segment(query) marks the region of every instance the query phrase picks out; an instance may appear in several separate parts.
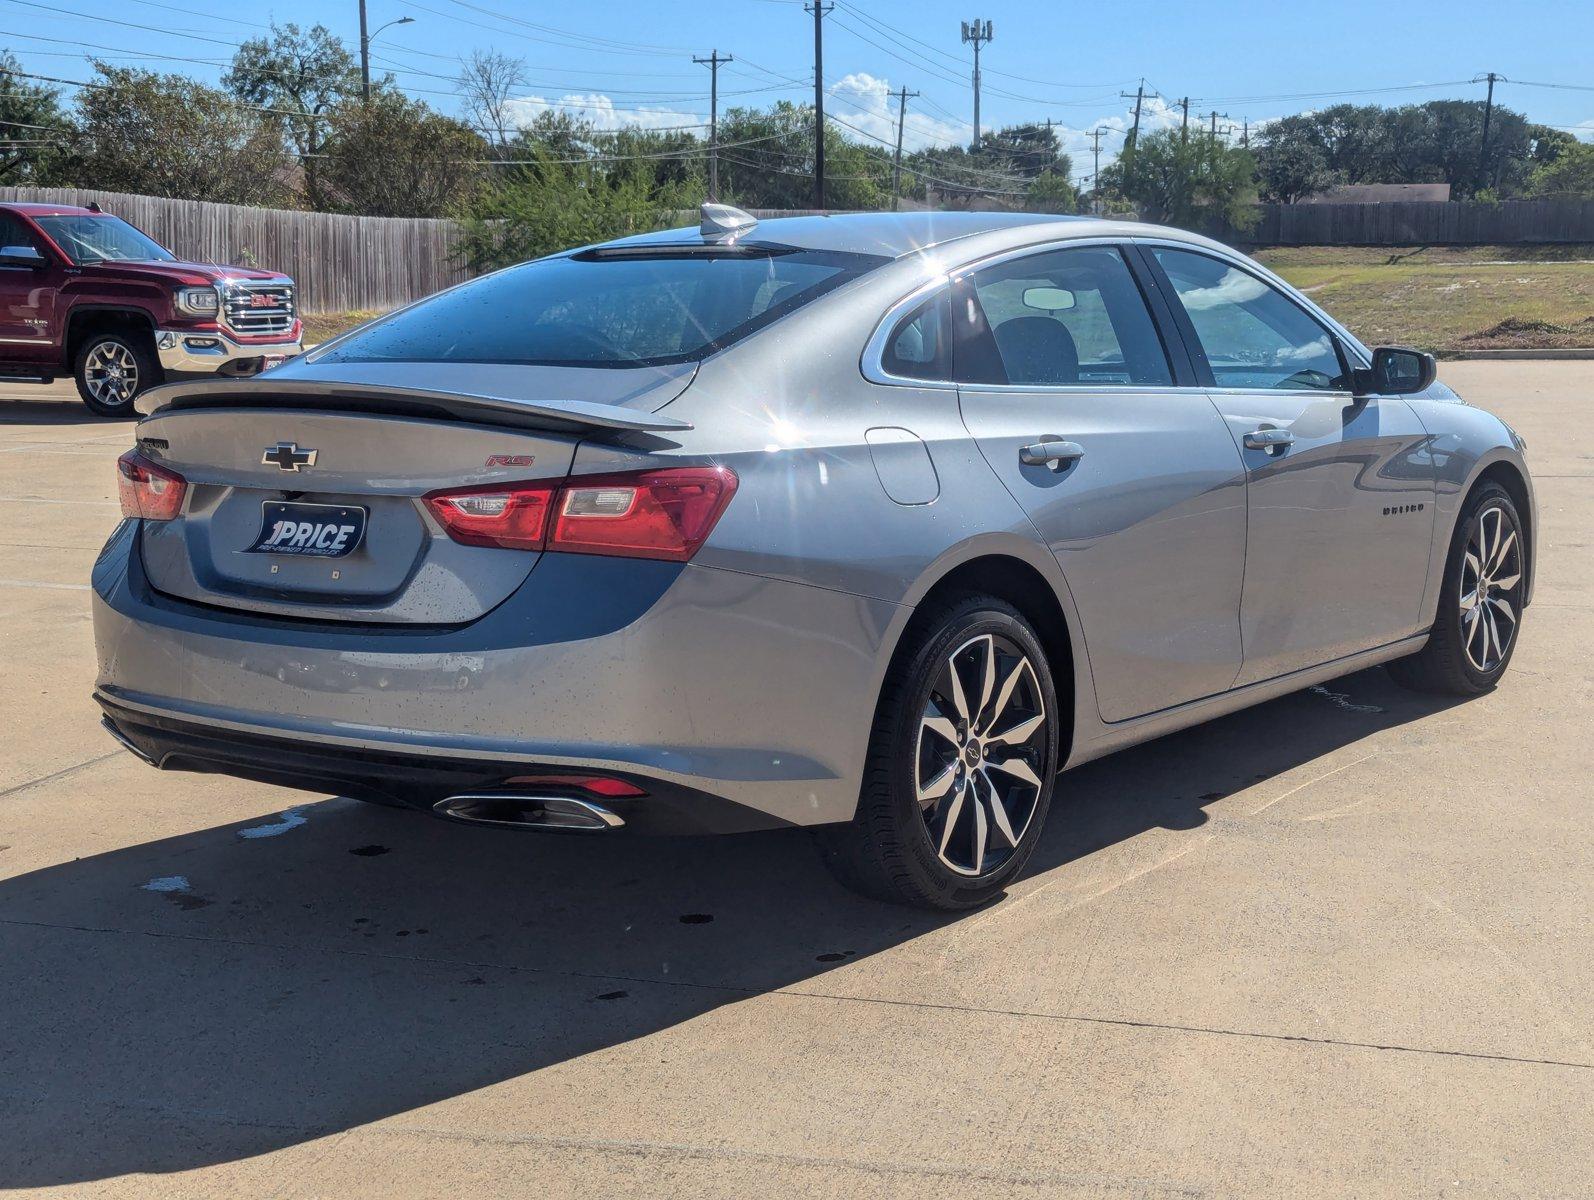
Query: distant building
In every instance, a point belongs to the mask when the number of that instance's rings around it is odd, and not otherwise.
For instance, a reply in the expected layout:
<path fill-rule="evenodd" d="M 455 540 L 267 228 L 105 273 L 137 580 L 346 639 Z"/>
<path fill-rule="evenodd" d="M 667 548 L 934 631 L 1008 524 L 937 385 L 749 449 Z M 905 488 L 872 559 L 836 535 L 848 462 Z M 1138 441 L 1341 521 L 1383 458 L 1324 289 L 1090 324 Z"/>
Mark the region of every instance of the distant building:
<path fill-rule="evenodd" d="M 1376 204 L 1413 201 L 1446 202 L 1450 200 L 1451 185 L 1444 183 L 1422 183 L 1418 184 L 1378 184 L 1338 185 L 1300 201 L 1307 204 Z"/>

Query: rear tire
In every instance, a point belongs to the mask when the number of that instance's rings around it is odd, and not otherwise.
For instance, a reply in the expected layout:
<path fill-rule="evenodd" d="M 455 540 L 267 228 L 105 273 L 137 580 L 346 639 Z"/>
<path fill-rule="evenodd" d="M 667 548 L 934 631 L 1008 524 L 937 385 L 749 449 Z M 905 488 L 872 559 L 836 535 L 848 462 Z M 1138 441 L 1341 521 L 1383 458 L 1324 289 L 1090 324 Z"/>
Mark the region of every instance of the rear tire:
<path fill-rule="evenodd" d="M 1479 486 L 1468 498 L 1454 531 L 1441 587 L 1437 615 L 1427 644 L 1421 652 L 1386 665 L 1389 673 L 1401 685 L 1416 691 L 1466 696 L 1492 691 L 1509 664 L 1517 642 L 1527 570 L 1527 549 L 1520 517 L 1508 492 L 1492 480 Z"/>
<path fill-rule="evenodd" d="M 109 418 L 129 418 L 138 416 L 133 404 L 139 394 L 163 381 L 163 372 L 148 333 L 117 329 L 89 336 L 79 348 L 74 361 L 74 376 L 80 396 L 87 407 L 97 415 Z"/>
<path fill-rule="evenodd" d="M 990 901 L 1023 870 L 1040 835 L 1053 793 L 1062 715 L 1047 657 L 1032 627 L 1011 604 L 986 594 L 950 598 L 922 617 L 889 674 L 873 726 L 857 814 L 852 822 L 818 831 L 825 862 L 845 885 L 877 899 L 943 911 L 967 910 Z"/>

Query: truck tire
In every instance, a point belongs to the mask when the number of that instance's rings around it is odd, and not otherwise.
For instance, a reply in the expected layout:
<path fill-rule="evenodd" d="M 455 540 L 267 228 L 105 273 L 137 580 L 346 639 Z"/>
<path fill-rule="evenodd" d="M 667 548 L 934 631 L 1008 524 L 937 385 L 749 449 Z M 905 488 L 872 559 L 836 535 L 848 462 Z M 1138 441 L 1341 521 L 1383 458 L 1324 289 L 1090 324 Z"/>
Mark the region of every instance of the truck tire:
<path fill-rule="evenodd" d="M 74 361 L 74 376 L 80 396 L 87 407 L 98 416 L 113 418 L 137 417 L 133 402 L 139 394 L 163 381 L 163 372 L 148 334 L 140 331 L 116 329 L 90 335 L 79 348 Z"/>

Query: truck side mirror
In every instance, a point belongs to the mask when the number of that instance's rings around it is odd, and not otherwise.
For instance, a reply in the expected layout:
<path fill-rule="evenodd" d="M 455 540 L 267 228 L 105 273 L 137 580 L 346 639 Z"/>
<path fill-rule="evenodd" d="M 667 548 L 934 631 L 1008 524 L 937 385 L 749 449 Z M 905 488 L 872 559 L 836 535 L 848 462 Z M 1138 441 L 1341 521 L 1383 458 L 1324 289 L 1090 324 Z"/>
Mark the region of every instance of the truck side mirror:
<path fill-rule="evenodd" d="M 42 269 L 47 265 L 44 257 L 35 247 L 23 245 L 0 247 L 0 267 L 16 267 L 36 270 Z"/>

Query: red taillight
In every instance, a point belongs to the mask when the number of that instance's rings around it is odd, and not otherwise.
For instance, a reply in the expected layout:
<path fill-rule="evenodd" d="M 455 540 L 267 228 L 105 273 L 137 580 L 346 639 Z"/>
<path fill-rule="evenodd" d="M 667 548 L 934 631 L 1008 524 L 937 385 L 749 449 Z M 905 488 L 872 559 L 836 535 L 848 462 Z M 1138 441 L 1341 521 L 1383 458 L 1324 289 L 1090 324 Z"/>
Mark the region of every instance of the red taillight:
<path fill-rule="evenodd" d="M 133 450 L 123 454 L 117 461 L 119 499 L 124 517 L 156 521 L 169 521 L 177 517 L 181 509 L 186 489 L 186 481 L 179 474 L 155 464 Z"/>
<path fill-rule="evenodd" d="M 424 500 L 453 540 L 464 544 L 523 550 L 541 549 L 544 544 L 548 515 L 558 484 L 493 485 L 431 493 Z"/>
<path fill-rule="evenodd" d="M 673 468 L 567 481 L 561 490 L 548 545 L 549 550 L 688 561 L 704 542 L 736 490 L 737 477 L 727 468 Z"/>
<path fill-rule="evenodd" d="M 737 489 L 737 477 L 728 468 L 688 467 L 580 477 L 562 482 L 454 489 L 428 495 L 425 501 L 453 540 L 469 544 L 680 561 L 688 561 L 702 545 Z"/>

